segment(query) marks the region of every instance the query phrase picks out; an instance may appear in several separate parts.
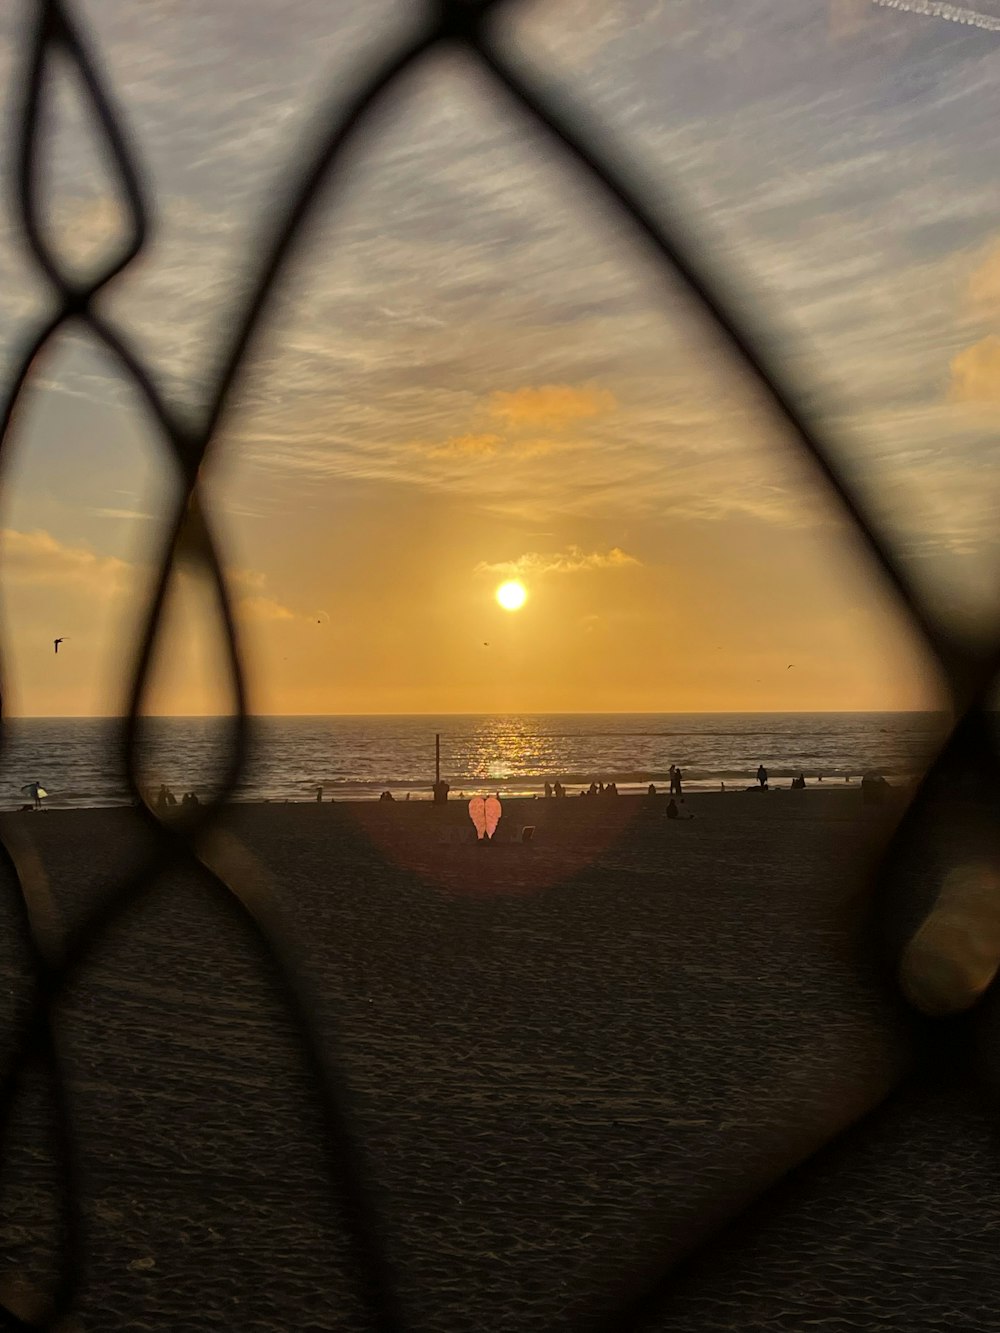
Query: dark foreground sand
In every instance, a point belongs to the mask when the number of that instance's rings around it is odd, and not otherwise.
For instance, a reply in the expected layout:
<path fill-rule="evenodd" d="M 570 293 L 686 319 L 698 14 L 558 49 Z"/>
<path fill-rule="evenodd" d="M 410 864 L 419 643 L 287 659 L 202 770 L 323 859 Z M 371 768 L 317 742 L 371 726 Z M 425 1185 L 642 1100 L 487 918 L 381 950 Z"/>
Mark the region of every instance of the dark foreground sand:
<path fill-rule="evenodd" d="M 532 845 L 442 846 L 441 825 L 466 826 L 464 810 L 419 804 L 238 806 L 229 818 L 284 918 L 328 1053 L 340 1052 L 412 1328 L 453 1332 L 584 1327 L 640 1272 L 683 1252 L 697 1236 L 881 1099 L 907 1050 L 899 1013 L 858 946 L 859 893 L 892 824 L 893 812 L 865 810 L 856 791 L 692 796 L 693 821 L 647 820 L 638 800 L 507 803 L 506 827 L 537 826 Z M 93 1329 L 335 1329 L 361 1327 L 322 1155 L 314 1106 L 294 1033 L 253 950 L 201 876 L 173 873 L 113 936 L 73 989 L 60 1019 L 84 1164 L 90 1262 L 80 1310 Z M 875 1227 L 869 1207 L 844 1202 L 842 1225 L 805 1199 L 762 1229 L 759 1254 L 729 1256 L 724 1276 L 687 1284 L 664 1319 L 669 1328 L 801 1328 L 840 1301 L 846 1328 L 875 1326 L 852 1310 L 842 1259 L 857 1231 Z M 49 888 L 36 883 L 34 908 L 46 931 L 65 932 L 141 851 L 143 836 L 131 811 L 54 811 L 14 818 L 41 858 Z M 52 1266 L 42 1094 L 26 1098 L 0 1199 L 0 1267 L 45 1285 Z M 22 970 L 8 923 L 2 956 L 6 1026 L 16 1010 Z M 884 1144 L 856 1174 L 861 1195 L 891 1158 Z M 804 1225 L 826 1236 L 807 1264 L 794 1258 Z M 918 1305 L 894 1328 L 921 1329 Z M 955 1325 L 980 1328 L 968 1309 Z"/>

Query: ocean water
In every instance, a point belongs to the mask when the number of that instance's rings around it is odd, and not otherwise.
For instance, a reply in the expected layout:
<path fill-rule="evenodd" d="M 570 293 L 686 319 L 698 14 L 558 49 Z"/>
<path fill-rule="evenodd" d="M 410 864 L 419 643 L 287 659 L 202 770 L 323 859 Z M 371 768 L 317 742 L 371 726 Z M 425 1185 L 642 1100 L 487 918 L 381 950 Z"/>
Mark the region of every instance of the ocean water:
<path fill-rule="evenodd" d="M 577 714 L 324 717 L 262 717 L 250 719 L 250 755 L 237 800 L 310 801 L 322 785 L 325 799 L 374 799 L 386 788 L 398 798 L 429 798 L 434 775 L 435 733 L 441 734 L 441 768 L 455 795 L 493 789 L 508 795 L 539 793 L 545 781 L 561 780 L 572 793 L 594 780 L 615 781 L 622 793 L 666 782 L 670 763 L 681 765 L 689 789 L 747 786 L 762 761 L 775 781 L 803 772 L 809 780 L 840 781 L 872 768 L 897 781 L 919 774 L 947 732 L 947 717 L 939 713 L 701 714 Z M 52 806 L 103 806 L 128 801 L 122 761 L 120 719 L 5 719 L 0 750 L 0 806 L 7 808 L 24 800 L 21 786 L 37 778 L 48 791 Z M 148 718 L 140 751 L 143 785 L 167 784 L 179 795 L 190 788 L 207 797 L 218 782 L 231 724 L 222 718 Z"/>

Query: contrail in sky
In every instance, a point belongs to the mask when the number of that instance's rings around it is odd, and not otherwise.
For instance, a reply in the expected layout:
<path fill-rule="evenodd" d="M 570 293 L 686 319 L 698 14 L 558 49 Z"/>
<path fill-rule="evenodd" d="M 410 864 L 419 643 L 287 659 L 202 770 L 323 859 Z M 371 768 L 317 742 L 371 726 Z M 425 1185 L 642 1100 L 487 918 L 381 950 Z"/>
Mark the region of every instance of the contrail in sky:
<path fill-rule="evenodd" d="M 874 5 L 936 18 L 993 31 L 1000 32 L 1000 18 L 980 13 L 976 11 L 935 0 L 870 0 Z"/>

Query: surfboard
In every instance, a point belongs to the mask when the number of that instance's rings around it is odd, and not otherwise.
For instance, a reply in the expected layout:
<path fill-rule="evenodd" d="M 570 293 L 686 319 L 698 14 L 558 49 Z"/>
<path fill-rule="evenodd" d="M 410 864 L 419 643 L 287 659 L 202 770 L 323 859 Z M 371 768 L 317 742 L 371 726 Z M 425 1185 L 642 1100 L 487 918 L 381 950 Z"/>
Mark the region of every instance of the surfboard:
<path fill-rule="evenodd" d="M 491 840 L 502 815 L 502 806 L 500 800 L 495 796 L 489 796 L 485 802 L 485 817 L 487 834 Z"/>
<path fill-rule="evenodd" d="M 485 834 L 487 821 L 486 816 L 486 804 L 483 796 L 477 796 L 470 799 L 468 807 L 470 817 L 476 829 L 478 839 L 482 840 Z"/>

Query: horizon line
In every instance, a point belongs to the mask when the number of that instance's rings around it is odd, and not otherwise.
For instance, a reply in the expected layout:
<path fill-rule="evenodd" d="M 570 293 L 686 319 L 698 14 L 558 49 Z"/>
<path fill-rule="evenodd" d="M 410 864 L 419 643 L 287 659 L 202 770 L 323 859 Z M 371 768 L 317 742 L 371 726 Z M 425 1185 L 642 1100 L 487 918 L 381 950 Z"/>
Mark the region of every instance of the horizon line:
<path fill-rule="evenodd" d="M 886 714 L 914 715 L 927 714 L 947 714 L 952 710 L 942 707 L 938 708 L 827 709 L 691 709 L 669 710 L 630 709 L 608 710 L 500 710 L 480 712 L 411 712 L 245 713 L 247 720 L 265 719 L 390 718 L 405 718 L 530 717 L 570 716 L 575 717 L 624 716 L 677 716 L 738 715 L 781 716 L 811 714 L 827 716 L 872 716 Z M 86 720 L 125 721 L 130 714 L 4 714 L 0 721 L 81 721 Z M 216 720 L 236 718 L 237 714 L 202 713 L 168 714 L 150 713 L 140 715 L 140 720 Z"/>

